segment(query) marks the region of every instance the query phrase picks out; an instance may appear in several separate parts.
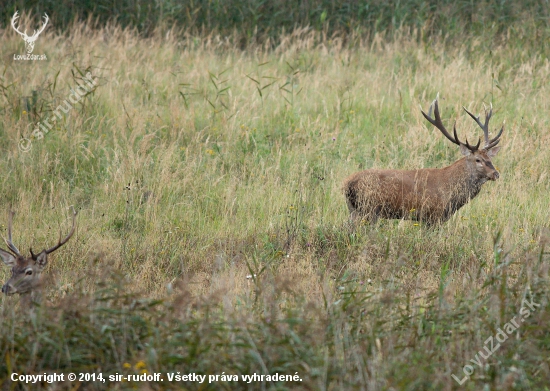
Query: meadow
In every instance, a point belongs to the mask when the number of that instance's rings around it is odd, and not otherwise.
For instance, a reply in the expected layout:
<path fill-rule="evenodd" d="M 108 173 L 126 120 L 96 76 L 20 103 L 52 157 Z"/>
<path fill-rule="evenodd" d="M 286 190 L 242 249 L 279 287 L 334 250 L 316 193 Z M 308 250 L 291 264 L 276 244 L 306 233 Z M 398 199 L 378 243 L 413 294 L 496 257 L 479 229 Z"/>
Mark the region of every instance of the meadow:
<path fill-rule="evenodd" d="M 391 35 L 345 36 L 300 27 L 281 35 L 276 42 L 251 44 L 242 50 L 231 35 L 187 34 L 172 29 L 145 36 L 111 23 L 101 28 L 76 22 L 67 33 L 44 32 L 33 54 L 47 53 L 48 61 L 13 61 L 13 55 L 24 51 L 23 40 L 7 27 L 2 33 L 0 95 L 0 169 L 4 174 L 0 194 L 0 222 L 5 237 L 8 209 L 15 209 L 14 242 L 22 249 L 51 246 L 70 226 L 70 206 L 79 210 L 76 235 L 49 260 L 43 303 L 30 313 L 19 306 L 17 297 L 1 297 L 0 374 L 3 389 L 136 389 L 481 390 L 547 390 L 550 383 L 549 274 L 550 62 L 545 48 L 515 29 L 492 41 L 471 35 L 464 40 L 424 39 L 421 31 L 404 28 Z M 460 136 L 474 141 L 482 132 L 461 107 L 483 114 L 483 105 L 493 105 L 492 134 L 506 121 L 499 155 L 493 159 L 501 179 L 485 184 L 480 194 L 443 225 L 431 229 L 412 221 L 390 220 L 351 228 L 341 185 L 346 176 L 366 168 L 445 167 L 460 158 L 460 151 L 422 118 L 420 107 L 426 110 L 439 92 L 443 119 L 450 129 L 455 119 Z M 46 372 L 101 372 L 105 374 L 171 373 L 239 376 L 239 381 L 191 382 L 93 382 L 28 385 L 8 381 L 12 373 L 37 374 Z M 89 71 L 98 84 L 41 138 L 32 137 L 36 123 L 51 115 Z M 509 337 L 486 359 L 479 357 L 487 341 L 525 308 L 525 301 L 538 304 Z M 239 375 L 298 374 L 300 381 L 244 382 Z M 1 268 L 0 279 L 6 281 L 10 270 Z M 29 150 L 21 148 L 21 139 L 30 139 Z"/>

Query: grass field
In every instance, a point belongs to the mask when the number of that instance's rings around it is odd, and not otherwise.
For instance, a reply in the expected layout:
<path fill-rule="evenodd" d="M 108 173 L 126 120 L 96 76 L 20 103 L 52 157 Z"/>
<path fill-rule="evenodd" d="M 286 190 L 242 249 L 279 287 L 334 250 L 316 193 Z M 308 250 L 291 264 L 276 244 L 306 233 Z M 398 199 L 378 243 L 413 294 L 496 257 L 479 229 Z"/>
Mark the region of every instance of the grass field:
<path fill-rule="evenodd" d="M 369 40 L 329 37 L 303 29 L 284 35 L 275 50 L 258 45 L 241 52 L 224 37 L 160 35 L 144 38 L 113 26 L 91 31 L 83 23 L 64 35 L 42 34 L 33 54 L 47 53 L 48 61 L 13 61 L 13 55 L 23 53 L 24 43 L 12 30 L 3 30 L 1 87 L 0 166 L 4 178 L 0 193 L 4 237 L 10 204 L 15 211 L 14 240 L 19 249 L 54 245 L 59 231 L 69 231 L 71 204 L 79 211 L 77 234 L 50 259 L 44 291 L 47 302 L 30 314 L 19 308 L 17 297 L 2 297 L 0 333 L 0 376 L 6 389 L 38 389 L 7 381 L 12 373 L 37 374 L 46 372 L 173 373 L 207 375 L 206 382 L 131 382 L 59 383 L 53 389 L 118 389 L 503 390 L 547 390 L 550 383 L 549 276 L 550 63 L 547 55 L 513 35 L 493 43 L 470 37 L 460 45 L 434 39 L 425 44 L 404 30 L 390 40 L 378 35 Z M 341 185 L 347 176 L 361 169 L 443 167 L 460 158 L 459 150 L 423 119 L 419 107 L 426 109 L 439 91 L 443 119 L 450 127 L 456 119 L 459 136 L 474 140 L 482 133 L 460 106 L 482 113 L 484 105 L 493 104 L 492 134 L 506 121 L 500 154 L 493 159 L 502 178 L 484 185 L 481 193 L 444 225 L 431 229 L 410 221 L 385 221 L 351 230 Z M 31 137 L 36 123 L 50 117 L 89 71 L 98 84 L 40 139 Z M 488 340 L 519 314 L 525 300 L 538 304 L 490 357 L 478 359 Z M 240 375 L 298 374 L 301 381 L 246 383 Z M 208 375 L 238 375 L 239 381 L 219 379 L 209 384 Z M 461 386 L 452 376 L 463 379 L 466 364 L 473 372 Z M 30 138 L 30 150 L 22 151 L 20 139 Z M 4 266 L 0 276 L 5 282 L 10 271 Z"/>

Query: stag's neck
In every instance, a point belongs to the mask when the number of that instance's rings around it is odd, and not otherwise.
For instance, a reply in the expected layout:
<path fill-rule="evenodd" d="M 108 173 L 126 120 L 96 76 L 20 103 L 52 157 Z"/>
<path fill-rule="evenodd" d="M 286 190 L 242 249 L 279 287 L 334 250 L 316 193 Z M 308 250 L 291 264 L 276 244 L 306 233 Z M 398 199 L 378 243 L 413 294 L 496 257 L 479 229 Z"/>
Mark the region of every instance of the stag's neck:
<path fill-rule="evenodd" d="M 453 211 L 457 210 L 479 194 L 482 186 L 486 181 L 486 179 L 480 177 L 475 170 L 468 167 L 467 157 L 464 157 L 453 164 L 443 169 L 446 171 L 449 189 L 451 196 L 451 203 Z"/>

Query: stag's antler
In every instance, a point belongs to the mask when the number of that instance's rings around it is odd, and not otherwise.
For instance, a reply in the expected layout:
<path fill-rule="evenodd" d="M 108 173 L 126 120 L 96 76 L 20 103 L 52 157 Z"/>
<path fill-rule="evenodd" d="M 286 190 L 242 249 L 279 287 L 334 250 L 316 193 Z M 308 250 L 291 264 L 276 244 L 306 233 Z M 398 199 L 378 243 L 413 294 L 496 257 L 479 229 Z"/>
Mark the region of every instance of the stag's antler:
<path fill-rule="evenodd" d="M 422 109 L 421 111 L 424 117 L 433 125 L 437 128 L 452 142 L 458 145 L 462 145 L 466 147 L 473 152 L 477 151 L 480 145 L 481 139 L 479 139 L 477 145 L 473 146 L 468 143 L 467 137 L 464 144 L 458 138 L 456 130 L 456 121 L 453 128 L 454 137 L 450 135 L 444 126 L 441 119 L 438 106 L 438 95 L 431 105 L 427 115 Z M 435 115 L 435 119 L 432 118 L 432 110 Z"/>
<path fill-rule="evenodd" d="M 485 122 L 486 123 L 482 124 L 479 116 L 476 116 L 469 111 L 463 106 L 463 108 L 476 122 L 482 129 L 484 133 L 485 144 L 484 149 L 487 150 L 491 149 L 499 143 L 500 139 L 499 139 L 503 132 L 504 128 L 504 122 L 502 127 L 496 137 L 490 140 L 489 137 L 489 129 L 488 125 L 492 115 L 492 105 L 491 103 L 489 113 L 485 108 Z"/>

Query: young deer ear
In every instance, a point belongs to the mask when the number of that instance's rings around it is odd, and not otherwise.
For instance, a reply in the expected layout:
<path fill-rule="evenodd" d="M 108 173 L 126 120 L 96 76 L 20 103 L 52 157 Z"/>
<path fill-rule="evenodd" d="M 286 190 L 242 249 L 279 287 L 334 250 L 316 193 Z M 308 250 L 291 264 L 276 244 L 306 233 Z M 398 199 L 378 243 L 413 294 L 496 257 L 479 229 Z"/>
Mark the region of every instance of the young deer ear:
<path fill-rule="evenodd" d="M 46 250 L 43 250 L 41 253 L 36 256 L 36 258 L 35 262 L 39 267 L 42 270 L 47 264 L 47 254 Z"/>
<path fill-rule="evenodd" d="M 0 248 L 0 256 L 5 265 L 9 266 L 10 267 L 14 267 L 16 263 L 16 259 L 15 256 L 8 252 Z"/>
<path fill-rule="evenodd" d="M 491 148 L 487 151 L 487 155 L 491 158 L 495 156 L 500 151 L 501 147 L 499 146 Z"/>
<path fill-rule="evenodd" d="M 471 150 L 467 148 L 464 144 L 461 143 L 460 146 L 460 150 L 461 152 L 464 156 L 468 156 L 472 154 Z"/>

